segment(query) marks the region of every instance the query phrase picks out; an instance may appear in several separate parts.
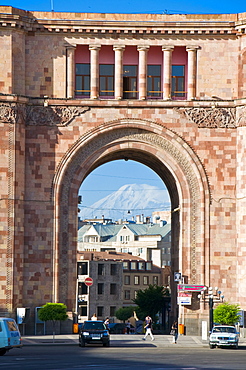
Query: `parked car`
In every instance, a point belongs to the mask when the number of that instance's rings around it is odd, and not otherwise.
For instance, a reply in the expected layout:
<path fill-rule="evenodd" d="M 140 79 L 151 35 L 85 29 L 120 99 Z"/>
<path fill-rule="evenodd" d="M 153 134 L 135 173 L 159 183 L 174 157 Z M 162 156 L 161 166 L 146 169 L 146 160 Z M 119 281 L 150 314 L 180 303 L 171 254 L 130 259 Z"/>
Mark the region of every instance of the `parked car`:
<path fill-rule="evenodd" d="M 126 324 L 124 323 L 110 323 L 108 326 L 109 329 L 111 334 L 124 334 L 126 330 Z"/>
<path fill-rule="evenodd" d="M 227 347 L 231 347 L 238 348 L 239 336 L 239 334 L 234 326 L 222 325 L 218 325 L 213 327 L 212 331 L 210 334 L 209 341 L 209 345 L 211 349 L 216 347 L 223 347 L 223 346 Z"/>
<path fill-rule="evenodd" d="M 84 322 L 79 332 L 79 346 L 84 347 L 86 343 L 87 344 L 103 344 L 103 346 L 108 347 L 109 347 L 110 343 L 110 335 L 108 330 L 103 321 L 89 321 L 89 320 Z"/>
<path fill-rule="evenodd" d="M 18 348 L 22 347 L 21 336 L 17 325 L 14 319 L 10 318 L 6 318 L 0 317 L 0 356 L 4 355 L 6 352 L 13 348 Z"/>

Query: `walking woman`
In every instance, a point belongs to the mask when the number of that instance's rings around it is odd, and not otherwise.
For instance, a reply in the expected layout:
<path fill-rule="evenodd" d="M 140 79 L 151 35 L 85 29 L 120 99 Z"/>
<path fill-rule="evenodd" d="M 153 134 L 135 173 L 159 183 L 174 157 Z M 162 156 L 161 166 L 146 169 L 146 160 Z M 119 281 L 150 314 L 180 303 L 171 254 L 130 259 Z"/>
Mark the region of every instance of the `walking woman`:
<path fill-rule="evenodd" d="M 174 321 L 171 328 L 171 335 L 173 335 L 173 344 L 176 344 L 177 343 L 178 333 L 178 326 L 177 321 Z"/>

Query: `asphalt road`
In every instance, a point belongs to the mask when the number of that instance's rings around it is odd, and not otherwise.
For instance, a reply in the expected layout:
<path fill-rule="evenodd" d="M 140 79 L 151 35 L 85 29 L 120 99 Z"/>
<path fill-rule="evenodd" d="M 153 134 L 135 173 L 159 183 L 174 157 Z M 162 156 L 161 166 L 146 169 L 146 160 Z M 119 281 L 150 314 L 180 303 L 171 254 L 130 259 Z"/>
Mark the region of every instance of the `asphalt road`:
<path fill-rule="evenodd" d="M 232 349 L 215 349 L 211 350 L 208 348 L 179 348 L 175 345 L 170 348 L 159 348 L 146 346 L 145 342 L 133 347 L 111 347 L 107 348 L 93 345 L 82 348 L 78 346 L 42 346 L 24 347 L 21 349 L 14 349 L 10 351 L 5 355 L 0 357 L 0 369 L 9 370 L 73 370 L 91 369 L 108 370 L 126 370 L 130 369 L 139 370 L 147 369 L 164 370 L 168 369 L 177 370 L 246 370 L 246 346 L 241 346 L 238 350 Z"/>

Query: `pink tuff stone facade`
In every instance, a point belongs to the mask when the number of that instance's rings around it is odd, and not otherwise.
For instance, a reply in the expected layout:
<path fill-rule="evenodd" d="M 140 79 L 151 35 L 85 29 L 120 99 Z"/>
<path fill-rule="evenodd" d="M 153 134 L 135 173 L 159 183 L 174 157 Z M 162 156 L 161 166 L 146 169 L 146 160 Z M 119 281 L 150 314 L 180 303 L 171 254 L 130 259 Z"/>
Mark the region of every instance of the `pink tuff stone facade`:
<path fill-rule="evenodd" d="M 246 311 L 246 230 L 246 155 L 246 13 L 219 15 L 95 14 L 77 13 L 31 12 L 0 5 L 0 175 L 1 209 L 0 244 L 0 312 L 14 313 L 17 307 L 30 307 L 33 313 L 34 308 L 51 301 L 65 303 L 71 312 L 75 311 L 77 212 L 78 190 L 84 178 L 97 167 L 109 161 L 126 158 L 138 161 L 152 168 L 164 181 L 169 191 L 172 205 L 172 271 L 182 271 L 186 283 L 217 287 L 223 292 L 226 301 L 239 304 Z M 202 320 L 207 318 L 208 308 L 194 294 L 192 306 L 186 306 L 183 317 L 188 330 L 200 330 Z M 100 64 L 114 64 L 114 80 L 113 95 L 100 97 Z M 123 65 L 134 65 L 138 67 L 136 97 L 124 98 Z M 86 97 L 76 94 L 76 63 L 90 64 L 90 88 Z M 158 98 L 148 96 L 147 69 L 148 64 L 161 66 L 160 91 Z M 182 96 L 172 96 L 172 65 L 184 65 L 184 89 Z M 175 289 L 172 282 L 173 315 L 175 308 Z"/>

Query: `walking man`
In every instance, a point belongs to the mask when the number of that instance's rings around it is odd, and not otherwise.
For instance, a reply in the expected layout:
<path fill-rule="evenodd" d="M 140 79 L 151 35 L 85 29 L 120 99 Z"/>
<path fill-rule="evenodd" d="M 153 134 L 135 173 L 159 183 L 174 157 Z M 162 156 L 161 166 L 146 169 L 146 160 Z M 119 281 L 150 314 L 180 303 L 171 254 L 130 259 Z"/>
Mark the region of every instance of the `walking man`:
<path fill-rule="evenodd" d="M 145 319 L 146 326 L 145 324 L 144 328 L 146 329 L 145 336 L 141 339 L 146 340 L 147 335 L 150 335 L 152 342 L 154 339 L 154 337 L 152 333 L 152 318 L 149 316 L 148 315 Z"/>

